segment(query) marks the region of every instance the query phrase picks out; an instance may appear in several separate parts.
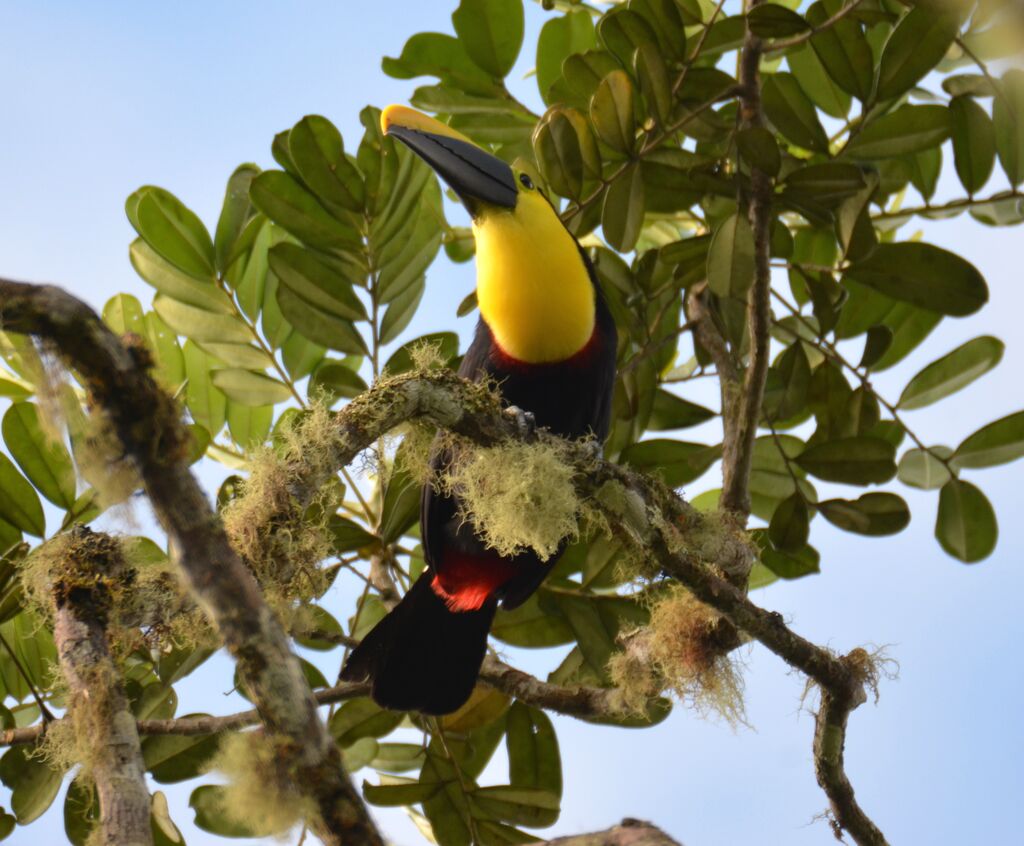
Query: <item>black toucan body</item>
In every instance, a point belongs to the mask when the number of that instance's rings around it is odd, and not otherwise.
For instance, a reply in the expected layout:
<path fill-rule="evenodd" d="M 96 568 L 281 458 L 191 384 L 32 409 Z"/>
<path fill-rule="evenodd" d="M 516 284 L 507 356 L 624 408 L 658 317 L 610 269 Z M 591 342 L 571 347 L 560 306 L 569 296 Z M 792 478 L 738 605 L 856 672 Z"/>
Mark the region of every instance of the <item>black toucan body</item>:
<path fill-rule="evenodd" d="M 571 439 L 591 435 L 603 441 L 609 430 L 617 344 L 615 325 L 599 289 L 591 263 L 530 177 L 483 151 L 445 125 L 410 109 L 392 106 L 382 114 L 382 129 L 406 143 L 453 188 L 473 217 L 477 249 L 477 293 L 482 317 L 458 373 L 472 380 L 489 378 L 499 385 L 503 403 L 533 414 L 537 426 Z M 488 634 L 498 604 L 509 610 L 525 602 L 545 578 L 556 555 L 546 561 L 530 550 L 509 558 L 487 548 L 468 523 L 459 518 L 458 501 L 427 484 L 421 498 L 421 532 L 427 568 L 397 606 L 364 639 L 352 653 L 341 675 L 346 681 L 372 680 L 372 697 L 383 707 L 442 715 L 458 709 L 471 695 L 485 654 Z M 435 467 L 450 459 L 444 453 L 434 456 Z"/>

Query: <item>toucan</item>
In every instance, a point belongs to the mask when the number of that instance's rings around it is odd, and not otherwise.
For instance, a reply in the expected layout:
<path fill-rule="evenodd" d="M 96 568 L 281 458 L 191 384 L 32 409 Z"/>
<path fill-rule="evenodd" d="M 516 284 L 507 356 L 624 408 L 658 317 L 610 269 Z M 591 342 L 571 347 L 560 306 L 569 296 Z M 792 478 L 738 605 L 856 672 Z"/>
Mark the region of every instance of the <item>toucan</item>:
<path fill-rule="evenodd" d="M 609 432 L 617 342 L 615 323 L 600 290 L 591 261 L 530 175 L 491 155 L 443 123 L 407 107 L 390 105 L 381 114 L 382 132 L 403 142 L 445 181 L 471 215 L 476 247 L 476 291 L 480 315 L 474 338 L 461 363 L 458 373 L 471 380 L 489 379 L 499 386 L 502 402 L 516 414 L 532 415 L 534 425 L 566 438 L 592 437 L 602 443 Z M 456 494 L 440 492 L 429 483 L 422 488 L 420 516 L 421 538 L 427 567 L 398 604 L 366 636 L 350 655 L 340 676 L 344 681 L 372 681 L 372 698 L 383 708 L 437 715 L 454 712 L 468 700 L 476 684 L 497 606 L 512 610 L 526 601 L 546 578 L 557 555 L 545 560 L 532 550 L 505 557 L 488 548 L 462 516 Z M 431 459 L 435 470 L 452 458 L 442 452 Z"/>

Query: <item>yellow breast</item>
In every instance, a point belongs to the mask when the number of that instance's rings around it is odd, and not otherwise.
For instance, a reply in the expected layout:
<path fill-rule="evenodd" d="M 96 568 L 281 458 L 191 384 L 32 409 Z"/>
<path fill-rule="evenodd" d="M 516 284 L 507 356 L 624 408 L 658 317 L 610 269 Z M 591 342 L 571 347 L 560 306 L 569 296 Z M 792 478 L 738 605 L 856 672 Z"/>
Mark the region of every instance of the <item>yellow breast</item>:
<path fill-rule="evenodd" d="M 491 210 L 475 221 L 473 227 L 476 240 L 477 293 L 480 310 L 500 347 L 511 356 L 527 363 L 547 363 L 565 360 L 581 350 L 591 338 L 595 321 L 595 292 L 575 241 L 561 224 L 551 206 L 537 191 L 520 192 L 515 210 Z"/>

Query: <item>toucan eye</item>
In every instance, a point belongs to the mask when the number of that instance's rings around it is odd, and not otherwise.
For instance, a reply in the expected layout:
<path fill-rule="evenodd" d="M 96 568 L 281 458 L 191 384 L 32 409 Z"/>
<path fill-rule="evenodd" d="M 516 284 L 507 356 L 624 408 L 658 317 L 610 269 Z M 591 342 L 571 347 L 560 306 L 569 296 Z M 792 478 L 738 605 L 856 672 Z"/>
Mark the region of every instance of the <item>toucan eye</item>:
<path fill-rule="evenodd" d="M 534 184 L 532 180 L 528 174 L 522 173 L 519 177 L 520 182 L 526 189 L 531 190 L 534 188 Z"/>

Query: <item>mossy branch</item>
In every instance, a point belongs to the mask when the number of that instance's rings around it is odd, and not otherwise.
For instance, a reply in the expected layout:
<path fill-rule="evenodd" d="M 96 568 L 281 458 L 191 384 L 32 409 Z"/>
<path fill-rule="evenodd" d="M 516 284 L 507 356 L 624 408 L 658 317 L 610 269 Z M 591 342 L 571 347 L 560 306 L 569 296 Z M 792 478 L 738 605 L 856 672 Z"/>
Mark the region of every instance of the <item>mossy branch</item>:
<path fill-rule="evenodd" d="M 302 680 L 284 634 L 263 602 L 253 578 L 230 547 L 220 525 L 177 453 L 166 454 L 182 437 L 177 417 L 146 372 L 149 363 L 121 343 L 88 307 L 59 289 L 0 281 L 1 320 L 7 330 L 37 335 L 53 342 L 81 376 L 101 407 L 106 409 L 139 470 L 197 596 L 212 615 L 238 662 L 269 729 L 296 739 L 296 772 L 315 792 L 321 811 L 340 810 L 339 800 L 356 804 L 355 813 L 338 821 L 360 842 L 380 844 L 377 832 L 342 771 L 336 749 L 316 715 L 316 700 Z M 654 478 L 595 457 L 592 444 L 569 442 L 540 431 L 538 441 L 555 446 L 575 472 L 573 482 L 580 500 L 657 569 L 680 582 L 697 598 L 815 682 L 827 703 L 817 721 L 827 720 L 828 738 L 820 764 L 831 774 L 842 773 L 842 757 L 833 755 L 845 742 L 845 717 L 865 699 L 866 676 L 847 659 L 808 641 L 787 627 L 781 615 L 751 603 L 742 586 L 757 555 L 745 535 L 714 516 L 702 514 Z M 413 420 L 426 421 L 483 447 L 522 440 L 521 430 L 487 386 L 466 381 L 449 370 L 416 371 L 380 381 L 335 416 L 335 440 L 325 461 L 318 453 L 318 468 L 297 466 L 293 494 L 314 497 L 313 480 L 329 478 L 393 428 Z M 834 790 L 835 778 L 822 779 L 837 819 L 861 845 L 886 842 L 854 822 L 863 816 L 850 791 Z"/>
<path fill-rule="evenodd" d="M 60 668 L 68 684 L 70 733 L 77 755 L 73 755 L 95 784 L 99 800 L 98 838 L 89 839 L 91 843 L 125 846 L 152 846 L 150 803 L 139 737 L 119 671 L 110 652 L 106 628 L 107 612 L 111 600 L 109 587 L 126 569 L 116 541 L 77 526 L 61 539 L 61 556 L 53 559 L 51 574 L 55 624 L 54 633 Z"/>
<path fill-rule="evenodd" d="M 240 676 L 258 709 L 269 733 L 283 741 L 280 747 L 297 784 L 311 796 L 319 818 L 311 823 L 325 843 L 357 842 L 369 846 L 382 846 L 383 840 L 342 765 L 340 753 L 317 712 L 318 705 L 306 683 L 287 636 L 263 598 L 254 578 L 231 546 L 219 520 L 188 467 L 188 437 L 175 402 L 156 385 L 149 372 L 153 361 L 138 338 L 119 339 L 86 304 L 57 287 L 0 280 L 0 329 L 31 335 L 52 345 L 90 393 L 93 404 L 105 415 L 139 474 L 157 516 L 168 535 L 176 561 L 195 596 L 238 663 Z"/>

